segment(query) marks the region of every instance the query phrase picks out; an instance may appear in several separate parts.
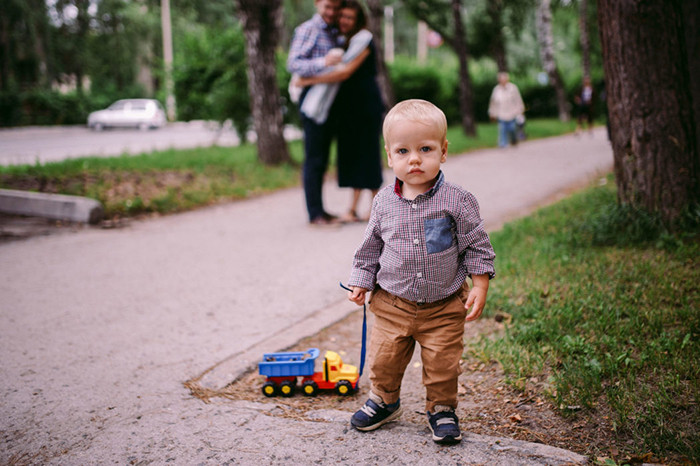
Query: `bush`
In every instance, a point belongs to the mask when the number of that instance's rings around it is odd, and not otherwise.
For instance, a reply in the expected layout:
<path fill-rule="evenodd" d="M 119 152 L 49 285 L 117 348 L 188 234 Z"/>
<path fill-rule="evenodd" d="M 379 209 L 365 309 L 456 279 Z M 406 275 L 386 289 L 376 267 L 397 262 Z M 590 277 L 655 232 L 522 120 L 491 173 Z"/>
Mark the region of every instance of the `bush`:
<path fill-rule="evenodd" d="M 31 90 L 20 93 L 8 92 L 0 93 L 0 126 L 55 125 L 86 124 L 88 109 L 92 107 L 89 97 L 74 92 L 65 94 L 49 90 Z"/>

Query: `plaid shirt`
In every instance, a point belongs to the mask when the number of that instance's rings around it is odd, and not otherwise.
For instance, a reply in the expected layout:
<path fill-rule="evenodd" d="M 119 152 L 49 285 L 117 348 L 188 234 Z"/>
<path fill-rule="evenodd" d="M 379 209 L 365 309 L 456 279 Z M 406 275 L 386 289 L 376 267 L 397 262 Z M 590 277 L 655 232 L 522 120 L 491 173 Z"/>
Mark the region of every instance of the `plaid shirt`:
<path fill-rule="evenodd" d="M 495 274 L 494 264 L 495 254 L 480 217 L 478 203 L 473 195 L 460 187 L 444 181 L 444 176 L 441 171 L 434 187 L 414 200 L 405 199 L 400 194 L 401 182 L 397 179 L 394 186 L 388 186 L 381 190 L 374 199 L 371 216 L 362 242 L 355 254 L 349 285 L 372 290 L 376 283 L 383 289 L 399 297 L 418 303 L 430 303 L 446 298 L 458 291 L 465 281 L 467 276 L 485 274 L 492 278 Z"/>
<path fill-rule="evenodd" d="M 290 73 L 299 75 L 303 77 L 318 75 L 326 68 L 325 63 L 325 57 L 332 48 L 337 47 L 337 42 L 338 32 L 336 28 L 328 25 L 319 14 L 315 14 L 311 19 L 303 23 L 296 28 L 294 34 L 290 47 L 287 64 L 287 68 Z"/>

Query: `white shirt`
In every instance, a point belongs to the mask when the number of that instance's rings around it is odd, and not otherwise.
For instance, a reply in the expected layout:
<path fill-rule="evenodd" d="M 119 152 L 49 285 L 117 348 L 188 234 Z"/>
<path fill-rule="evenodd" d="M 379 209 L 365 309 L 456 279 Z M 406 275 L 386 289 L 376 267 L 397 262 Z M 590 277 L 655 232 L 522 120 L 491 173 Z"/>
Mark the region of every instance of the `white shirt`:
<path fill-rule="evenodd" d="M 504 85 L 498 84 L 493 90 L 490 100 L 488 113 L 490 117 L 504 121 L 509 121 L 524 113 L 524 104 L 516 85 L 510 82 Z"/>

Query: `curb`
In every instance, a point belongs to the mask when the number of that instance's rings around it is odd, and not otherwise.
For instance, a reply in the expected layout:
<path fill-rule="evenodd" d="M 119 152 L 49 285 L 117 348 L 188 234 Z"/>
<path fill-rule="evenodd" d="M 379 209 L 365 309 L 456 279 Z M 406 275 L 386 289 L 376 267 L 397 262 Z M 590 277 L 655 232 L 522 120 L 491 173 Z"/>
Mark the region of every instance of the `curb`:
<path fill-rule="evenodd" d="M 0 212 L 11 214 L 48 218 L 58 220 L 95 224 L 103 218 L 103 208 L 101 203 L 93 199 L 75 196 L 30 192 L 26 191 L 0 189 Z"/>

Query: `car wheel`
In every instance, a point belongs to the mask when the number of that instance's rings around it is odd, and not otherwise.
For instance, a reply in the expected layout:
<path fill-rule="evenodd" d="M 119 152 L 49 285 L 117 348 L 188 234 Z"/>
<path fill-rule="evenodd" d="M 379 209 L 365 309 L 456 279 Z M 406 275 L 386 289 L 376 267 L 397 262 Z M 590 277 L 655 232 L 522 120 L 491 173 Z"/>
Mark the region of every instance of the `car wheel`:
<path fill-rule="evenodd" d="M 95 123 L 92 127 L 93 130 L 96 131 L 101 131 L 104 129 L 104 125 L 101 123 Z"/>
<path fill-rule="evenodd" d="M 146 123 L 140 123 L 138 127 L 140 131 L 146 131 L 150 129 L 150 125 Z"/>

